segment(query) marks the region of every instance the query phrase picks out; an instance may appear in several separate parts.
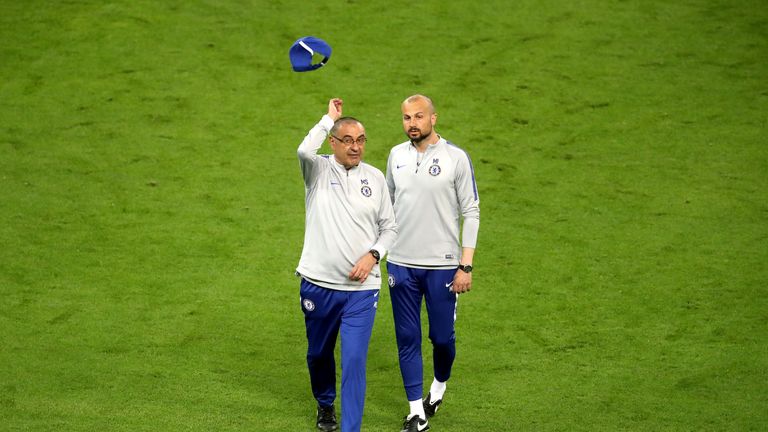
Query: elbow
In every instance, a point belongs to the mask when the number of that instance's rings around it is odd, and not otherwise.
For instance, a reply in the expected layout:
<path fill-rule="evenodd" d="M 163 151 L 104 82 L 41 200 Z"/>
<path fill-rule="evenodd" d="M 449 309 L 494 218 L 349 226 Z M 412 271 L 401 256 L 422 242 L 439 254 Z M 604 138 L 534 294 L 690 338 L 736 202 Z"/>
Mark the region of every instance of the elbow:
<path fill-rule="evenodd" d="M 464 211 L 462 214 L 463 219 L 465 220 L 470 219 L 474 219 L 479 221 L 480 217 L 480 212 L 478 207 L 474 207 Z"/>
<path fill-rule="evenodd" d="M 302 146 L 297 149 L 297 155 L 300 160 L 308 160 L 312 158 L 313 154 L 311 151 L 306 148 Z"/>

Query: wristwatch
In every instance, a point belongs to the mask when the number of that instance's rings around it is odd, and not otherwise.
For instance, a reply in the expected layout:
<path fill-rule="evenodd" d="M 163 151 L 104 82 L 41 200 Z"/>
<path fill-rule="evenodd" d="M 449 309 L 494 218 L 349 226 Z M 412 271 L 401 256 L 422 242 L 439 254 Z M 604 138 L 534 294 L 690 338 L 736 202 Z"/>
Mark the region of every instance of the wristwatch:
<path fill-rule="evenodd" d="M 379 263 L 380 259 L 380 255 L 378 251 L 374 249 L 372 249 L 368 252 L 375 258 L 377 264 Z"/>
<path fill-rule="evenodd" d="M 471 265 L 461 265 L 461 263 L 458 267 L 458 268 L 466 273 L 471 273 L 473 269 L 473 266 Z"/>

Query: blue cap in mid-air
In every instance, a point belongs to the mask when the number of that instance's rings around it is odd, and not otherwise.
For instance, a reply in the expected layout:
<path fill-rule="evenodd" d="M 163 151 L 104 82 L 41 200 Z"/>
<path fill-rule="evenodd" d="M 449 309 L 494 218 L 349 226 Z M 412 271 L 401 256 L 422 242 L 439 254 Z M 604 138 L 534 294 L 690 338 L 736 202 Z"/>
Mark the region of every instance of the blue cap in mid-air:
<path fill-rule="evenodd" d="M 330 45 L 321 39 L 311 36 L 307 36 L 298 39 L 294 42 L 289 51 L 289 57 L 294 71 L 299 72 L 311 71 L 320 68 L 328 62 L 332 51 Z M 316 53 L 325 57 L 320 62 L 313 64 L 313 56 Z"/>

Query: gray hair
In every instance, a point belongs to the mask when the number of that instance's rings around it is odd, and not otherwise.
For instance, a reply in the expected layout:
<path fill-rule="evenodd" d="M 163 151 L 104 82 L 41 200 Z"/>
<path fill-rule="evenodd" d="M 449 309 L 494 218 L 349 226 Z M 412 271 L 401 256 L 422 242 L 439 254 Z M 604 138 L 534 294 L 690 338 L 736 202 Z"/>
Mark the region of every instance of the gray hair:
<path fill-rule="evenodd" d="M 347 124 L 356 123 L 362 127 L 364 127 L 360 121 L 353 117 L 342 117 L 336 120 L 330 131 L 331 136 L 337 133 L 338 129 Z"/>

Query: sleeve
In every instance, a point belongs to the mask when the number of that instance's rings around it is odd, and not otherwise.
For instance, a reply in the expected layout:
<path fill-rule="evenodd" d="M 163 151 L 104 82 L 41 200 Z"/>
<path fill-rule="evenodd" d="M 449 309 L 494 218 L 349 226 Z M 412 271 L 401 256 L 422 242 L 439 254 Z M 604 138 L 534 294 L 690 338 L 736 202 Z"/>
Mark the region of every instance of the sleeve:
<path fill-rule="evenodd" d="M 459 159 L 457 170 L 457 176 L 455 186 L 463 221 L 462 234 L 462 247 L 475 248 L 478 237 L 480 217 L 479 202 L 479 198 L 474 171 L 470 157 L 466 152 L 463 152 L 463 157 Z"/>
<path fill-rule="evenodd" d="M 381 258 L 383 258 L 396 240 L 398 228 L 395 219 L 392 203 L 387 193 L 387 187 L 383 186 L 384 182 L 381 182 L 382 185 L 380 193 L 381 198 L 379 207 L 378 220 L 379 234 L 375 244 L 372 248 L 379 252 Z"/>
<path fill-rule="evenodd" d="M 395 152 L 393 148 L 390 152 L 387 163 L 386 172 L 386 182 L 389 195 L 391 203 L 393 204 L 395 200 L 395 186 L 394 179 L 392 173 L 393 172 L 392 167 L 393 156 Z"/>
<path fill-rule="evenodd" d="M 315 176 L 316 171 L 321 158 L 317 153 L 323 142 L 327 138 L 328 134 L 334 123 L 334 122 L 328 115 L 324 115 L 320 121 L 310 130 L 298 148 L 297 153 L 305 185 L 310 186 Z"/>

